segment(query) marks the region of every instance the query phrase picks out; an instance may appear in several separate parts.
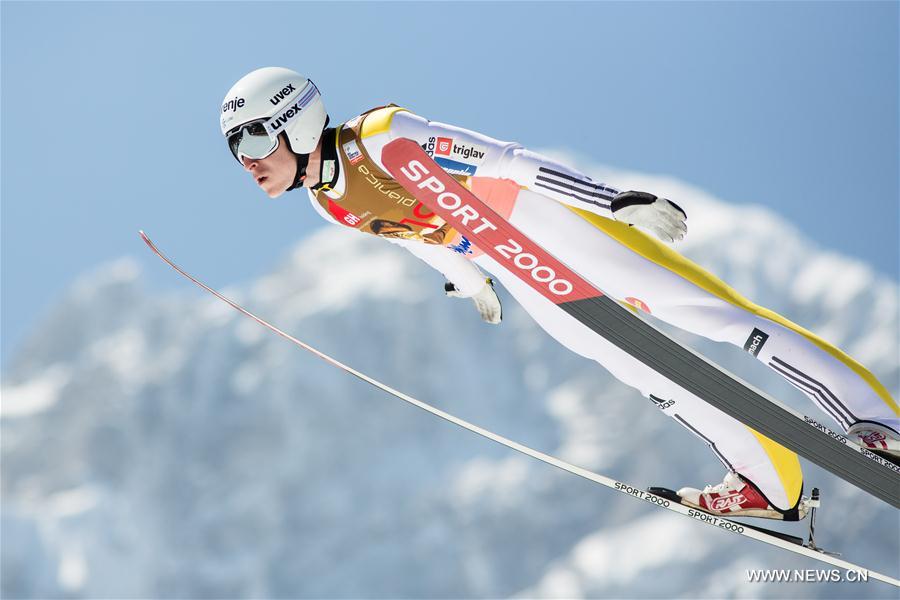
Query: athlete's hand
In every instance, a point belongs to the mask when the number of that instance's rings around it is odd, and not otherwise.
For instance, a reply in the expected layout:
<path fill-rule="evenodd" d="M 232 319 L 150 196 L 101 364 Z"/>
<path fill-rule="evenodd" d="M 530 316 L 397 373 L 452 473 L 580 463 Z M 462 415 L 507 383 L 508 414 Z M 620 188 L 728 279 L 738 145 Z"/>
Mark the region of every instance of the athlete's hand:
<path fill-rule="evenodd" d="M 500 301 L 493 288 L 493 279 L 487 278 L 484 286 L 478 293 L 471 297 L 482 319 L 486 322 L 492 324 L 499 324 L 502 319 L 502 309 Z M 450 282 L 445 282 L 445 292 L 448 296 L 462 298 L 466 297 L 457 290 L 454 284 Z"/>
<path fill-rule="evenodd" d="M 675 203 L 646 192 L 628 191 L 617 195 L 611 202 L 611 209 L 616 220 L 649 229 L 664 241 L 671 242 L 682 240 L 687 231 L 686 220 L 686 213 Z"/>

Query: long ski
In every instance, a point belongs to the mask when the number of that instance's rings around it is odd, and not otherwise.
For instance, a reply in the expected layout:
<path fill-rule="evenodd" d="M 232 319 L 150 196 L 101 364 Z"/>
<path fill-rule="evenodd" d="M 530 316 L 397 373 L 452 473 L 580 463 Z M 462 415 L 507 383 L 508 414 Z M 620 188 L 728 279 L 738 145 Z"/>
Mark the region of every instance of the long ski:
<path fill-rule="evenodd" d="M 814 420 L 794 411 L 674 340 L 647 322 L 634 315 L 531 240 L 449 175 L 413 140 L 398 138 L 383 148 L 382 162 L 394 178 L 413 196 L 463 235 L 472 243 L 560 308 L 609 341 L 680 386 L 734 418 L 863 490 L 900 509 L 900 467 L 861 447 Z"/>
<path fill-rule="evenodd" d="M 900 580 L 804 545 L 802 539 L 725 519 L 688 507 L 662 496 L 587 470 L 509 439 L 450 414 L 386 385 L 314 348 L 259 317 L 183 270 L 159 250 L 147 235 L 141 230 L 140 235 L 149 248 L 160 258 L 181 275 L 241 313 L 264 327 L 344 371 L 395 397 L 460 427 L 518 452 L 656 507 L 684 515 L 727 532 L 749 538 L 858 574 L 861 581 L 878 580 L 900 588 Z"/>

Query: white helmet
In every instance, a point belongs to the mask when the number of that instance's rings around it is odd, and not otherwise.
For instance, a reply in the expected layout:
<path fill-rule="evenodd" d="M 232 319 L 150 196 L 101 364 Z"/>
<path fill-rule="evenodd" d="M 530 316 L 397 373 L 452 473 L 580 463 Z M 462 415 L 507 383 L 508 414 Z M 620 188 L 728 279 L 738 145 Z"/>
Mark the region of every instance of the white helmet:
<path fill-rule="evenodd" d="M 315 149 L 328 120 L 320 94 L 313 82 L 291 70 L 279 67 L 265 67 L 253 71 L 241 78 L 226 94 L 221 107 L 221 132 L 228 140 L 229 146 L 236 159 L 241 163 L 243 155 L 250 158 L 265 158 L 277 148 L 279 135 L 284 132 L 294 153 L 300 155 L 309 154 Z"/>

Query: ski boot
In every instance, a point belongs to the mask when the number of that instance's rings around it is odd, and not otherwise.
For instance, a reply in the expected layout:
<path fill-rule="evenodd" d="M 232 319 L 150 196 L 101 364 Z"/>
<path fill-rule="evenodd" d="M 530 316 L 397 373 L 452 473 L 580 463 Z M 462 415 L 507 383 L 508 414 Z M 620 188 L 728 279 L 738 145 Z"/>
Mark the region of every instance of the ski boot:
<path fill-rule="evenodd" d="M 900 464 L 900 435 L 891 429 L 880 424 L 868 421 L 862 421 L 852 424 L 846 436 L 855 443 L 896 464 Z"/>
<path fill-rule="evenodd" d="M 804 518 L 808 511 L 808 501 L 802 498 L 795 507 L 785 511 L 773 507 L 753 483 L 734 472 L 728 472 L 722 483 L 715 485 L 708 485 L 703 490 L 687 487 L 682 488 L 675 492 L 681 504 L 693 507 L 717 516 L 728 517 L 757 517 L 789 521 L 798 521 Z M 650 491 L 661 490 L 665 488 L 650 488 Z"/>

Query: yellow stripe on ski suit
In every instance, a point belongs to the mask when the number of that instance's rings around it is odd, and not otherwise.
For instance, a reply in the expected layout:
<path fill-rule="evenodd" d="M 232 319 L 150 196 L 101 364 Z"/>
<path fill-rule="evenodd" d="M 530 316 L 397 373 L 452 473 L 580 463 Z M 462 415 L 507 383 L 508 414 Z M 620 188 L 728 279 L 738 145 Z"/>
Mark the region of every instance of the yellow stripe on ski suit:
<path fill-rule="evenodd" d="M 409 110 L 395 105 L 390 105 L 376 110 L 369 114 L 364 120 L 360 134 L 363 139 L 389 131 L 393 116 L 399 111 L 407 111 Z"/>
<path fill-rule="evenodd" d="M 818 347 L 846 365 L 867 383 L 885 403 L 895 415 L 900 416 L 900 409 L 887 390 L 872 373 L 854 359 L 833 345 L 811 332 L 769 309 L 756 305 L 719 279 L 695 263 L 658 241 L 635 228 L 622 223 L 610 220 L 580 209 L 569 207 L 575 212 L 613 238 L 643 257 L 675 273 L 706 291 L 733 305 L 783 326 L 803 336 Z"/>
<path fill-rule="evenodd" d="M 646 259 L 675 273 L 709 293 L 731 304 L 758 316 L 779 324 L 801 335 L 823 350 L 842 362 L 869 384 L 895 414 L 900 414 L 896 403 L 882 384 L 863 366 L 841 350 L 819 337 L 775 312 L 751 302 L 721 280 L 680 254 L 635 228 L 620 222 L 613 221 L 583 210 L 570 207 L 577 214 L 611 237 Z M 802 491 L 802 471 L 796 454 L 756 431 L 748 427 L 759 442 L 772 462 L 790 501 L 796 503 Z"/>
<path fill-rule="evenodd" d="M 803 485 L 803 478 L 802 469 L 797 454 L 763 435 L 752 428 L 745 426 L 754 436 L 763 448 L 773 465 L 783 486 L 789 503 L 791 507 L 795 506 L 800 499 Z"/>

